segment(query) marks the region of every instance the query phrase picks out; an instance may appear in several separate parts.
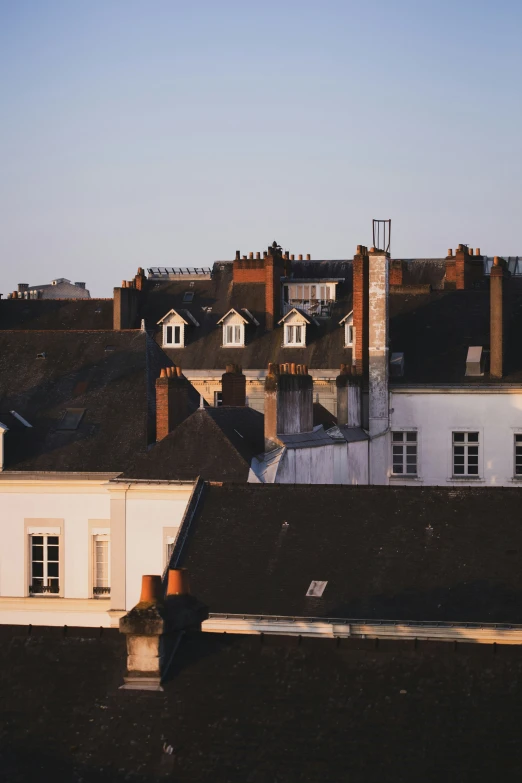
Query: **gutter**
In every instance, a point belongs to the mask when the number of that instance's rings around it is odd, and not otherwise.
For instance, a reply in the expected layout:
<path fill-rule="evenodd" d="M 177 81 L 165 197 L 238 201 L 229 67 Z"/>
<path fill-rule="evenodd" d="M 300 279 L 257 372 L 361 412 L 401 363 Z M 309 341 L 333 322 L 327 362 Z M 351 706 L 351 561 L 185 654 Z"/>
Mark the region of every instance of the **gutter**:
<path fill-rule="evenodd" d="M 210 613 L 208 619 L 201 624 L 203 632 L 241 634 L 299 636 L 322 638 L 344 638 L 445 641 L 485 644 L 499 644 L 522 645 L 522 625 L 480 623 L 420 622 L 404 622 L 384 620 L 375 620 L 256 615 L 238 615 Z"/>

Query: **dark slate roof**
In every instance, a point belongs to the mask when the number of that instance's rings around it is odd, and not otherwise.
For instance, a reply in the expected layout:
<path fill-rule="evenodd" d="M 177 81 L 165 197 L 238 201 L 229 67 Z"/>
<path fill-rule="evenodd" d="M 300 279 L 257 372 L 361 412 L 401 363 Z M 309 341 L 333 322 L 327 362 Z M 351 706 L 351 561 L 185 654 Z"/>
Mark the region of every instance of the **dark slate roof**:
<path fill-rule="evenodd" d="M 352 310 L 351 272 L 345 282 L 337 284 L 337 298 L 331 317 L 307 328 L 307 346 L 303 348 L 282 348 L 283 327 L 279 326 L 271 332 L 265 331 L 265 284 L 232 283 L 232 262 L 215 264 L 212 279 L 149 281 L 138 318 L 144 318 L 148 329 L 156 328 L 156 339 L 161 343 L 161 330 L 155 325 L 172 308 L 189 310 L 200 326 L 196 327 L 188 326 L 185 331 L 186 346 L 182 349 L 164 348 L 173 361 L 186 369 L 223 369 L 229 362 L 241 364 L 244 369 L 262 369 L 267 367 L 269 362 L 293 362 L 306 364 L 311 368 L 332 368 L 351 361 L 351 349 L 344 348 L 344 331 L 339 325 L 339 320 Z M 222 329 L 217 322 L 232 308 L 238 309 L 247 308 L 260 325 L 246 327 L 246 345 L 242 348 L 222 348 Z M 323 276 L 343 277 L 352 266 L 347 262 L 297 262 L 301 267 L 306 264 L 314 265 L 314 277 L 319 265 L 325 265 Z M 194 294 L 193 303 L 183 303 L 183 294 L 189 291 Z M 203 309 L 211 307 L 210 313 Z"/>
<path fill-rule="evenodd" d="M 189 568 L 194 593 L 211 607 L 212 612 L 395 620 L 522 623 L 522 532 L 519 521 L 520 489 L 467 489 L 268 485 L 208 486 L 181 556 L 181 564 Z M 307 598 L 305 594 L 312 580 L 329 581 L 322 598 Z"/>
<path fill-rule="evenodd" d="M 405 370 L 403 379 L 392 378 L 390 382 L 399 384 L 418 383 L 435 384 L 454 383 L 475 385 L 487 382 L 522 382 L 522 350 L 519 337 L 522 332 L 522 281 L 511 279 L 511 312 L 506 321 L 506 348 L 504 377 L 500 380 L 490 379 L 488 364 L 484 377 L 465 377 L 467 350 L 472 346 L 481 346 L 488 352 L 490 347 L 490 301 L 488 279 L 480 288 L 467 290 L 437 290 L 427 294 L 390 293 L 390 329 L 391 351 L 404 353 Z"/>
<path fill-rule="evenodd" d="M 14 410 L 33 426 L 10 434 L 5 455 L 7 470 L 98 471 L 121 471 L 131 463 L 139 452 L 144 452 L 151 439 L 155 413 L 154 381 L 162 367 L 169 364 L 169 360 L 151 339 L 141 332 L 4 331 L 0 330 L 0 422 L 6 412 Z M 63 414 L 69 408 L 86 410 L 76 430 L 60 430 Z M 38 353 L 45 354 L 45 358 L 37 358 Z"/>
<path fill-rule="evenodd" d="M 520 701 L 518 684 L 522 677 L 521 649 L 517 647 L 423 642 L 411 643 L 365 640 L 332 640 L 202 634 L 185 635 L 176 654 L 172 676 L 163 693 L 118 690 L 125 670 L 125 642 L 116 630 L 82 629 L 34 628 L 0 626 L 0 688 L 2 695 L 2 722 L 0 726 L 0 754 L 4 779 L 14 783 L 36 780 L 105 783 L 176 781 L 251 783 L 324 783 L 384 781 L 391 783 L 498 780 L 519 781 L 521 776 Z"/>
<path fill-rule="evenodd" d="M 204 479 L 216 481 L 247 481 L 252 458 L 264 451 L 264 418 L 262 414 L 249 407 L 224 407 L 205 407 L 196 411 L 165 438 L 154 446 L 147 455 L 142 457 L 125 473 L 125 477 L 162 480 L 190 480 L 200 476 Z"/>
<path fill-rule="evenodd" d="M 43 299 L 39 300 L 7 299 L 0 299 L 0 329 L 48 330 L 107 330 L 113 328 L 113 299 Z"/>

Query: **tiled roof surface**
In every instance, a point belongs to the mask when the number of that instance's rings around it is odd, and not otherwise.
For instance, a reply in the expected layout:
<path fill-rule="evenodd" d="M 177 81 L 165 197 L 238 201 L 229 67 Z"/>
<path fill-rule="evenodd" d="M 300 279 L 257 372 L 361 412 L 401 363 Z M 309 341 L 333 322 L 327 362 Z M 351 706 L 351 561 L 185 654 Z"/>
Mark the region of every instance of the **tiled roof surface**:
<path fill-rule="evenodd" d="M 519 525 L 520 489 L 467 489 L 272 485 L 208 486 L 182 554 L 181 564 L 189 568 L 194 592 L 216 612 L 399 620 L 522 623 L 522 568 L 522 532 Z M 312 580 L 329 581 L 321 599 L 305 597 Z"/>
<path fill-rule="evenodd" d="M 54 330 L 110 330 L 113 326 L 113 299 L 42 299 L 38 300 L 6 299 L 0 299 L 0 330 L 6 329 L 41 330 L 49 329 Z"/>

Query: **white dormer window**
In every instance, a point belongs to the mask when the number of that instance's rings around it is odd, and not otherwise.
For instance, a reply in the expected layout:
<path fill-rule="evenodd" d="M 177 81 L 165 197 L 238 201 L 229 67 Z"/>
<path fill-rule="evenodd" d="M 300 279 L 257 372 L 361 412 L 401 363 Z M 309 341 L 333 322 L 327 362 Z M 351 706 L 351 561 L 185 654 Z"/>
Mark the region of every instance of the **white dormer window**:
<path fill-rule="evenodd" d="M 296 308 L 292 308 L 278 323 L 283 325 L 283 345 L 287 347 L 306 347 L 306 328 L 313 321 L 305 314 Z"/>
<path fill-rule="evenodd" d="M 222 325 L 222 334 L 223 332 L 222 343 L 223 347 L 243 347 L 245 344 L 245 326 L 251 322 L 238 311 L 232 308 L 218 321 L 218 325 Z M 249 314 L 250 318 L 254 318 Z"/>
<path fill-rule="evenodd" d="M 353 323 L 353 311 L 348 314 L 340 321 L 340 325 L 344 327 L 344 343 L 345 347 L 353 349 L 354 343 L 355 333 Z"/>
<path fill-rule="evenodd" d="M 185 345 L 185 335 L 186 327 L 191 326 L 200 326 L 195 319 L 187 310 L 182 310 L 178 312 L 172 309 L 157 323 L 162 326 L 162 346 L 172 348 L 183 348 Z"/>

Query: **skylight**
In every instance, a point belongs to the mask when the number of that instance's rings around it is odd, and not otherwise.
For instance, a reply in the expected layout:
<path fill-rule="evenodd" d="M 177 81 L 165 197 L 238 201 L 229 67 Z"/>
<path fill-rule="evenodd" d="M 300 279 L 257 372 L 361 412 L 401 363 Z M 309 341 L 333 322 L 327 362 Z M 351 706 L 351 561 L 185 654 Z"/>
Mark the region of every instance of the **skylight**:
<path fill-rule="evenodd" d="M 186 291 L 183 295 L 183 302 L 185 303 L 189 303 L 193 301 L 194 296 L 194 292 L 190 291 Z"/>
<path fill-rule="evenodd" d="M 322 597 L 324 591 L 327 585 L 327 581 L 317 581 L 313 580 L 310 585 L 306 594 L 307 597 L 314 597 L 318 598 Z"/>
<path fill-rule="evenodd" d="M 85 412 L 85 408 L 67 408 L 58 426 L 58 430 L 76 430 L 78 427 L 82 419 Z"/>

